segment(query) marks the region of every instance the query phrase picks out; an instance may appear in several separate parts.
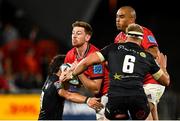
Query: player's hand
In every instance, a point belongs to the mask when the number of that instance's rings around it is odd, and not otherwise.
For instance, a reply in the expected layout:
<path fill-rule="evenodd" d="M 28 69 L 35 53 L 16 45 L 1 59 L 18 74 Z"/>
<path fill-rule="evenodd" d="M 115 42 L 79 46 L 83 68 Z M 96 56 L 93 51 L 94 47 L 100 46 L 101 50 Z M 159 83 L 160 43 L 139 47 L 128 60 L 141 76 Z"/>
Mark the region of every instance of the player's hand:
<path fill-rule="evenodd" d="M 100 98 L 90 97 L 92 98 L 89 98 L 87 102 L 86 102 L 88 106 L 96 110 L 97 111 L 101 110 L 104 106 L 102 106 L 104 105 L 100 103 Z"/>
<path fill-rule="evenodd" d="M 76 67 L 78 63 L 79 62 L 75 61 L 71 64 L 69 65 L 72 67 L 68 68 L 69 67 L 64 68 L 61 70 L 61 74 L 59 78 L 59 80 L 63 82 L 69 80 L 73 78 L 72 73 L 72 72 Z"/>
<path fill-rule="evenodd" d="M 59 80 L 62 81 L 66 81 L 66 76 L 69 75 L 67 74 L 71 72 L 71 69 L 69 68 L 65 68 L 61 73 L 60 77 L 59 75 Z"/>
<path fill-rule="evenodd" d="M 160 66 L 161 68 L 166 69 L 167 65 L 167 56 L 162 53 L 158 53 L 158 55 L 156 59 L 156 60 Z"/>
<path fill-rule="evenodd" d="M 68 81 L 73 78 L 72 76 L 72 72 L 74 72 L 70 69 L 66 69 L 68 70 L 64 70 L 61 74 L 59 78 L 59 79 L 61 82 Z"/>

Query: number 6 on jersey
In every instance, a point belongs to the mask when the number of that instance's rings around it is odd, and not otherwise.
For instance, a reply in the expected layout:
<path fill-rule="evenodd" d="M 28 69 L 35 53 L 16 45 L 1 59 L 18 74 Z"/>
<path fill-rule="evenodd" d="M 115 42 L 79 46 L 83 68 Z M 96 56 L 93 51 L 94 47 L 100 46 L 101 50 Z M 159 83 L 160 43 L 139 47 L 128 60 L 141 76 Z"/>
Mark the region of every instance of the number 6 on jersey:
<path fill-rule="evenodd" d="M 125 73 L 133 73 L 134 69 L 134 67 L 135 57 L 131 55 L 126 55 L 124 59 L 123 66 L 122 72 L 123 71 Z"/>

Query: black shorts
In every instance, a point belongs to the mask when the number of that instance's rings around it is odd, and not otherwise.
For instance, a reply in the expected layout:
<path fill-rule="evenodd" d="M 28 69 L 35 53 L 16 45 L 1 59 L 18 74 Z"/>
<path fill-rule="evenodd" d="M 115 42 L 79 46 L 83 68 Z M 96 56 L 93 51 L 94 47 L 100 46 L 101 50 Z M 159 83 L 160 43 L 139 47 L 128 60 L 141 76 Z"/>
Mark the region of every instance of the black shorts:
<path fill-rule="evenodd" d="M 146 119 L 149 114 L 150 110 L 148 103 L 147 98 L 146 96 L 122 96 L 118 97 L 112 97 L 108 99 L 108 102 L 106 106 L 105 112 L 105 116 L 109 119 L 113 120 L 118 119 L 129 119 L 129 114 L 131 118 L 131 119 L 136 120 L 142 120 Z M 120 115 L 118 114 L 127 115 L 123 118 L 117 118 L 117 115 Z"/>

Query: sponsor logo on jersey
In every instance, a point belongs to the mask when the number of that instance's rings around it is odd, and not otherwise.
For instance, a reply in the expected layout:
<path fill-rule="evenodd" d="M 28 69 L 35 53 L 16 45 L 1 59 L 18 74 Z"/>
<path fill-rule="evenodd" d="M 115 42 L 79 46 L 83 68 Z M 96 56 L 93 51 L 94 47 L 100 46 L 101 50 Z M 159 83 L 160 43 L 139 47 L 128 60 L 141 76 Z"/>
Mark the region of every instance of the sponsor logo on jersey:
<path fill-rule="evenodd" d="M 93 73 L 96 74 L 102 74 L 103 72 L 103 70 L 102 65 L 94 65 L 93 68 Z"/>
<path fill-rule="evenodd" d="M 156 43 L 156 42 L 155 38 L 151 35 L 147 36 L 149 42 L 152 43 Z"/>
<path fill-rule="evenodd" d="M 145 58 L 146 56 L 147 55 L 143 52 L 140 52 L 140 56 Z"/>
<path fill-rule="evenodd" d="M 117 73 L 116 73 L 112 76 L 114 76 L 114 80 L 121 80 L 122 75 L 121 75 Z"/>

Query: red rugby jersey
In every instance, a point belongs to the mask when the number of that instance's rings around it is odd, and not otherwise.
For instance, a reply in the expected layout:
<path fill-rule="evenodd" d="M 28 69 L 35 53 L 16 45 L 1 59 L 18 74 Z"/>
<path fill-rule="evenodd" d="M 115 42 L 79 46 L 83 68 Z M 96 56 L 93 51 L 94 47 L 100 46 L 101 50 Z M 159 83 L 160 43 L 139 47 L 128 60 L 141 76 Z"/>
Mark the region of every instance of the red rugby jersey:
<path fill-rule="evenodd" d="M 94 65 L 89 67 L 88 68 L 84 73 L 87 77 L 87 78 L 92 79 L 99 78 L 103 78 L 100 91 L 98 95 L 96 96 L 101 96 L 107 93 L 109 85 L 108 71 L 106 67 L 105 63 L 101 63 L 103 64 Z M 78 61 L 78 62 L 82 60 L 85 57 L 89 55 L 89 54 L 99 50 L 99 49 L 94 46 L 95 45 L 89 44 L 87 48 L 83 58 L 79 58 L 75 47 L 68 51 L 65 58 L 64 63 L 68 63 L 72 64 L 74 61 Z"/>

